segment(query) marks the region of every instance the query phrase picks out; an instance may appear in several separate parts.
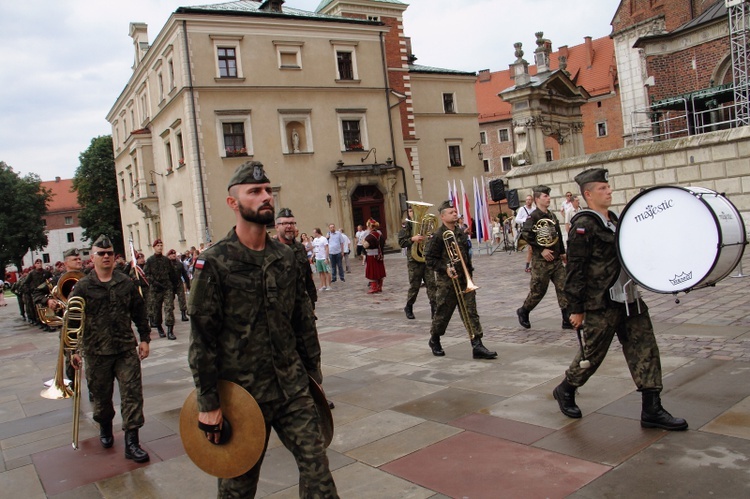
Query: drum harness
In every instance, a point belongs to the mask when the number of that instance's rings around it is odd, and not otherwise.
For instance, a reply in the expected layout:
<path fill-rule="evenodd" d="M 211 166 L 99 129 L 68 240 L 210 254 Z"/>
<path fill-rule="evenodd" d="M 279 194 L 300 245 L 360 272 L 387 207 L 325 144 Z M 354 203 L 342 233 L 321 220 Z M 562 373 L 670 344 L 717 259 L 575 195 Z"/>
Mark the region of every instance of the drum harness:
<path fill-rule="evenodd" d="M 629 305 L 636 303 L 639 315 L 641 313 L 640 300 L 641 296 L 636 284 L 628 275 L 622 266 L 619 276 L 609 289 L 609 294 L 611 301 L 625 304 L 626 315 L 630 316 Z M 608 220 L 601 214 L 588 208 L 583 208 L 571 220 L 571 225 L 577 219 L 582 216 L 589 216 L 597 220 L 601 226 L 614 233 L 616 232 L 616 225 Z"/>

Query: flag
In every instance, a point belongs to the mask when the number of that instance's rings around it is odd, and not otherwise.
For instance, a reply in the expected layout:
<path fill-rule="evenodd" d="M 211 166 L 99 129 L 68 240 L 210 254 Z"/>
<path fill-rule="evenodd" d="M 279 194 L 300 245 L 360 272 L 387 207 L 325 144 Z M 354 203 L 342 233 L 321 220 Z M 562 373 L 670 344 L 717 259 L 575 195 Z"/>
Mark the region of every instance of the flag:
<path fill-rule="evenodd" d="M 462 180 L 460 181 L 462 193 L 462 198 L 464 213 L 464 220 L 468 227 L 469 236 L 471 235 L 472 227 L 472 218 L 470 214 L 470 207 L 468 198 L 465 191 L 464 185 Z"/>
<path fill-rule="evenodd" d="M 453 182 L 453 193 L 452 202 L 457 211 L 457 215 L 461 218 L 461 211 L 458 198 L 458 189 L 457 191 L 455 180 Z"/>
<path fill-rule="evenodd" d="M 489 206 L 487 200 L 487 189 L 485 185 L 484 177 L 480 177 L 482 181 L 482 205 L 483 209 L 482 213 L 483 217 L 484 229 L 485 236 L 487 241 L 491 240 L 490 234 L 491 228 L 491 222 L 489 214 Z"/>
<path fill-rule="evenodd" d="M 475 177 L 473 177 L 473 184 L 474 206 L 474 210 L 476 225 L 476 234 L 478 243 L 483 242 L 484 234 L 482 228 L 480 214 L 480 199 L 478 191 L 478 185 L 477 181 Z"/>

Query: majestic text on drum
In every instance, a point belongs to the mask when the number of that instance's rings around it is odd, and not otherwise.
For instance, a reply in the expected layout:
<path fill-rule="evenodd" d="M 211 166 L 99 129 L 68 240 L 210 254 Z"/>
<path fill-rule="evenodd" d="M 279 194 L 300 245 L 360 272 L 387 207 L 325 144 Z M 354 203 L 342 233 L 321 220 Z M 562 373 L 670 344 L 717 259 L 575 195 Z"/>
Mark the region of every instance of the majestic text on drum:
<path fill-rule="evenodd" d="M 674 201 L 671 199 L 663 201 L 661 204 L 655 206 L 651 205 L 648 205 L 643 213 L 636 215 L 634 218 L 636 222 L 640 222 L 652 218 L 666 210 L 674 206 Z"/>

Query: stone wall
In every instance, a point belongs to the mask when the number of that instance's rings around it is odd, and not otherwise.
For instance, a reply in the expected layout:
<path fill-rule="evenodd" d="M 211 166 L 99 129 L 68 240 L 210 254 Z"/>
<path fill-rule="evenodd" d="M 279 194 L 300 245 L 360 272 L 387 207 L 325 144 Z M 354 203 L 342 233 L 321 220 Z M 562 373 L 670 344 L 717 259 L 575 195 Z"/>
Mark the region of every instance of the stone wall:
<path fill-rule="evenodd" d="M 599 167 L 608 169 L 613 190 L 613 211 L 620 213 L 627 202 L 643 189 L 657 185 L 698 186 L 711 189 L 724 194 L 737 208 L 743 216 L 746 228 L 750 228 L 750 126 L 716 132 L 631 147 L 540 164 L 513 168 L 505 177 L 508 189 L 518 189 L 520 201 L 529 193 L 534 185 L 543 184 L 551 187 L 553 202 L 551 208 L 559 210 L 566 191 L 580 192 L 573 178 L 584 169 Z"/>

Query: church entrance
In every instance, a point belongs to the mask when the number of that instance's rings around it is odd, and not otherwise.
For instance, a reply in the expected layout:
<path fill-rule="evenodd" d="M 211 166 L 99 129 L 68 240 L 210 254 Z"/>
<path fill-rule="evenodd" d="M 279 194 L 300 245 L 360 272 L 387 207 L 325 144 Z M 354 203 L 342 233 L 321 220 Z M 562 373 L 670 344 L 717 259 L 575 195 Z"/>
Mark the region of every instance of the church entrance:
<path fill-rule="evenodd" d="M 364 228 L 368 219 L 372 218 L 378 221 L 380 225 L 380 230 L 385 238 L 387 235 L 387 224 L 385 218 L 385 207 L 383 195 L 377 187 L 373 185 L 361 185 L 356 188 L 351 197 L 353 224 L 352 233 L 356 232 L 356 226 L 361 224 Z"/>

